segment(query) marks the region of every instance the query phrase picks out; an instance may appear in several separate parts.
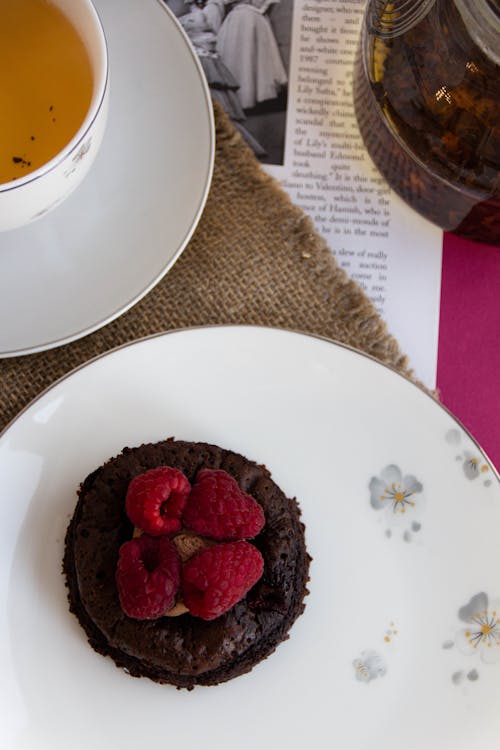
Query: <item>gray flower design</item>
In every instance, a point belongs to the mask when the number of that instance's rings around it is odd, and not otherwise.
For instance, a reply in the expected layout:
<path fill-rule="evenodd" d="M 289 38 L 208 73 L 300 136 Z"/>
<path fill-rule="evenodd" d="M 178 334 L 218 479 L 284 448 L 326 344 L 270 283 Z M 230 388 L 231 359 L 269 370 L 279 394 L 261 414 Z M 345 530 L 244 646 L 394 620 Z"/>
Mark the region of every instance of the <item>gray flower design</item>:
<path fill-rule="evenodd" d="M 416 495 L 422 492 L 423 486 L 414 475 L 407 475 L 403 476 L 399 467 L 395 465 L 389 465 L 380 472 L 380 477 L 372 477 L 369 484 L 371 506 L 377 510 L 385 508 L 389 510 L 392 515 L 406 514 L 407 510 L 416 507 L 418 501 Z"/>
<path fill-rule="evenodd" d="M 500 599 L 490 601 L 487 593 L 481 592 L 471 598 L 467 604 L 460 608 L 458 615 L 461 620 L 467 624 L 466 628 L 457 633 L 456 640 L 457 646 L 463 653 L 470 654 L 479 653 L 483 662 L 490 663 L 500 661 Z"/>
<path fill-rule="evenodd" d="M 464 451 L 463 469 L 466 477 L 471 480 L 475 479 L 488 470 L 488 466 L 478 455 L 468 451 Z"/>
<path fill-rule="evenodd" d="M 488 477 L 488 473 L 490 469 L 489 465 L 473 445 L 471 450 L 463 450 L 463 452 L 455 455 L 455 460 L 462 463 L 462 466 L 465 477 L 469 480 L 474 480 L 483 475 L 487 475 L 483 483 L 486 487 L 491 486 L 492 482 Z M 448 444 L 454 448 L 460 446 L 462 439 L 460 432 L 456 429 L 450 429 L 445 435 L 445 439 Z"/>
<path fill-rule="evenodd" d="M 456 429 L 454 428 L 447 431 L 445 435 L 445 439 L 447 443 L 453 446 L 459 446 L 461 439 L 461 433 Z"/>
<path fill-rule="evenodd" d="M 387 670 L 385 663 L 381 655 L 372 650 L 368 650 L 362 652 L 359 658 L 358 658 L 353 661 L 353 666 L 355 670 L 356 680 L 367 683 L 377 678 L 385 675 Z"/>

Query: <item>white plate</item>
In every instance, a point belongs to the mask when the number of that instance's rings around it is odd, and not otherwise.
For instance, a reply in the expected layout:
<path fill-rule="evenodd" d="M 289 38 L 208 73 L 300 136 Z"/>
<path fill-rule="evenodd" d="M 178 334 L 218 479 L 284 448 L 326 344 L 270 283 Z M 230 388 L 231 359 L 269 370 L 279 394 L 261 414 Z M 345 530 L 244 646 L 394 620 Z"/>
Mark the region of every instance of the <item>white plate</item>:
<path fill-rule="evenodd" d="M 498 635 L 496 600 L 500 599 L 500 490 L 494 471 L 472 440 L 449 414 L 410 382 L 369 358 L 325 340 L 273 329 L 220 327 L 176 332 L 135 343 L 99 358 L 56 384 L 17 418 L 0 438 L 0 593 L 2 668 L 0 714 L 3 748 L 20 750 L 103 750 L 177 746 L 215 750 L 332 747 L 348 750 L 497 750 L 500 733 L 500 646 L 489 647 L 482 632 L 478 650 L 466 647 L 481 626 L 464 620 L 487 609 Z M 208 441 L 237 450 L 269 467 L 282 489 L 300 499 L 313 563 L 307 608 L 277 652 L 247 675 L 220 686 L 184 691 L 131 678 L 89 647 L 77 621 L 68 611 L 61 567 L 65 529 L 74 507 L 76 487 L 86 474 L 122 448 L 169 436 Z M 396 494 L 399 469 L 411 494 L 405 514 L 394 514 L 386 505 L 381 479 L 385 475 Z"/>
<path fill-rule="evenodd" d="M 176 260 L 192 235 L 205 203 L 211 179 L 214 154 L 214 125 L 209 91 L 198 60 L 177 21 L 161 0 L 94 0 L 106 32 L 110 61 L 110 107 L 106 133 L 96 161 L 82 185 L 56 210 L 28 227 L 0 234 L 0 356 L 7 357 L 46 349 L 74 340 L 110 322 L 131 307 L 157 283 Z"/>

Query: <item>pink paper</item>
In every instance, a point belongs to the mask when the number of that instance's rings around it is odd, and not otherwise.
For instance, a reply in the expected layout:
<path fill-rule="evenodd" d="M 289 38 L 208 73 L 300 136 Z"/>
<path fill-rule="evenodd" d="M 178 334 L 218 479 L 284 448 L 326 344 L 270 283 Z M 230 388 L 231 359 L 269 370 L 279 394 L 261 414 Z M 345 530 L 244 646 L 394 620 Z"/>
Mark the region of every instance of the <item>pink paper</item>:
<path fill-rule="evenodd" d="M 442 402 L 463 424 L 478 442 L 495 465 L 500 468 L 500 248 L 475 243 L 445 233 L 443 249 L 441 304 L 438 354 L 437 385 Z"/>

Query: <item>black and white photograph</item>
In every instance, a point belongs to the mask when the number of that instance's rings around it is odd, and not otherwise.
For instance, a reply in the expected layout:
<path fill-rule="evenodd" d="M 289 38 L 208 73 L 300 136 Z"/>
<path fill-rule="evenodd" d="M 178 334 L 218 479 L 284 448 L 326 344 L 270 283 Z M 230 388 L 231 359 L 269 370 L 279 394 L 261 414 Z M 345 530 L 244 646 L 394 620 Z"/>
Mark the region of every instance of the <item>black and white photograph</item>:
<path fill-rule="evenodd" d="M 222 105 L 234 124 L 262 163 L 277 165 L 283 165 L 284 155 L 293 6 L 294 0 L 164 0 L 184 28 L 201 62 L 213 98 Z"/>

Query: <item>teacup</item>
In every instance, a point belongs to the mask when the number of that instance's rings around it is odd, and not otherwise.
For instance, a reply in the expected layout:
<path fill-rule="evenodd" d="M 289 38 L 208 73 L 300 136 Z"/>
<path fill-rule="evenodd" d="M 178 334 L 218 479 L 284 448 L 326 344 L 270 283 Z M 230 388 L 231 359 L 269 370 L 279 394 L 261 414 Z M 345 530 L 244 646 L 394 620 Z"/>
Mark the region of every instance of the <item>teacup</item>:
<path fill-rule="evenodd" d="M 2 53 L 11 55 L 3 74 L 13 97 L 17 96 L 19 70 L 24 64 L 28 78 L 33 72 L 36 77 L 31 90 L 31 79 L 23 92 L 27 113 L 16 114 L 17 121 L 10 123 L 0 109 L 5 124 L 5 132 L 0 130 L 3 150 L 8 149 L 0 174 L 0 231 L 14 229 L 27 224 L 46 214 L 62 202 L 83 180 L 96 156 L 103 137 L 107 116 L 108 94 L 108 55 L 103 27 L 91 0 L 38 0 L 25 1 L 26 14 L 51 12 L 51 16 L 30 17 L 20 26 L 14 14 L 21 11 L 24 0 L 15 0 L 15 3 L 0 3 L 0 34 L 4 33 L 10 49 L 8 53 L 0 35 L 0 64 L 5 62 L 1 57 Z M 40 18 L 47 27 L 47 38 L 54 39 L 54 43 L 44 45 L 38 58 L 33 46 L 42 38 Z M 20 32 L 16 38 L 9 30 L 9 22 L 13 28 L 34 29 L 32 44 Z M 7 111 L 10 101 L 6 99 L 2 104 Z M 11 112 L 19 112 L 13 105 Z"/>

